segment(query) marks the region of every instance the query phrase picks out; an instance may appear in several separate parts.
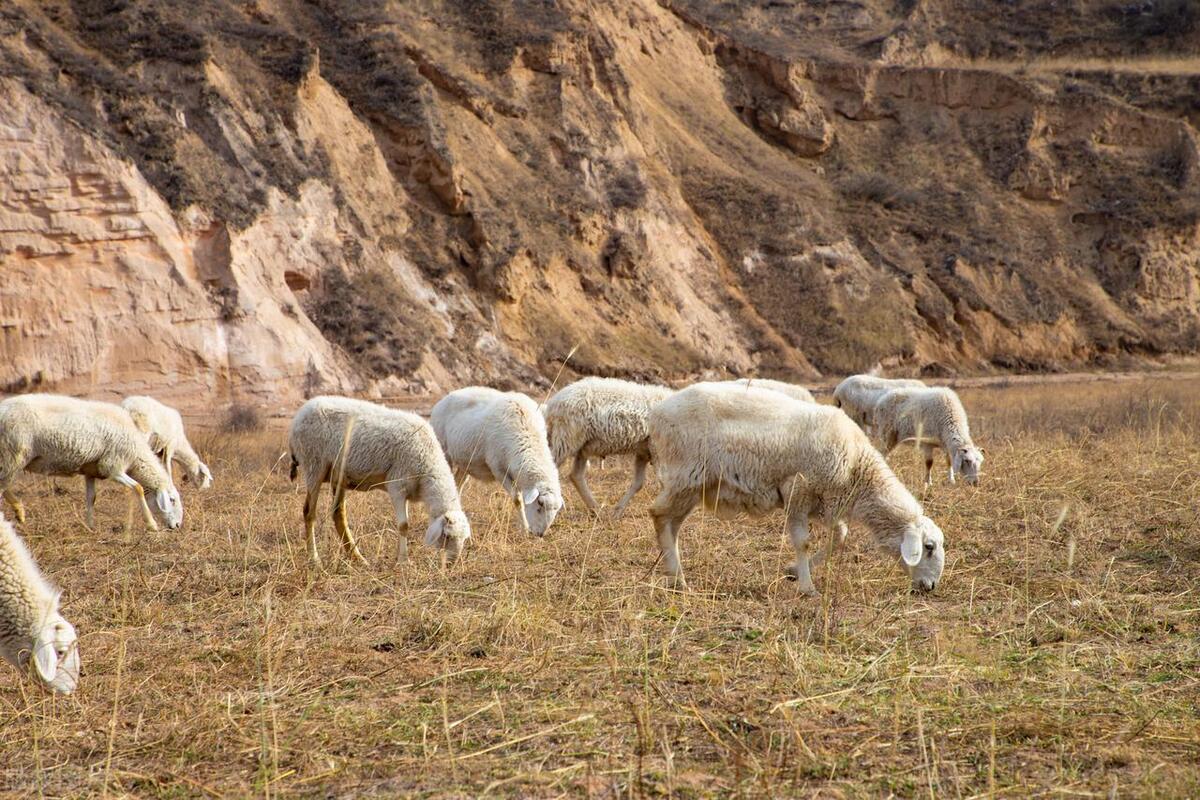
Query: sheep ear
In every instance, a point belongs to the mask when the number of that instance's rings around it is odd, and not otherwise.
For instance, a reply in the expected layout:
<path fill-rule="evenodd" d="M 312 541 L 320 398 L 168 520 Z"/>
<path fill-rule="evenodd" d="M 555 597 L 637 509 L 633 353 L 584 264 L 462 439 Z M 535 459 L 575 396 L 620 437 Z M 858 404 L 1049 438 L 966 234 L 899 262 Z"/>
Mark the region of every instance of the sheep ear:
<path fill-rule="evenodd" d="M 431 547 L 440 547 L 444 539 L 444 533 L 445 521 L 444 517 L 439 517 L 429 525 L 425 538 L 425 545 Z"/>
<path fill-rule="evenodd" d="M 525 505 L 529 505 L 537 499 L 539 492 L 537 488 L 532 488 L 523 493 L 522 501 Z"/>
<path fill-rule="evenodd" d="M 34 646 L 34 665 L 39 676 L 44 682 L 49 683 L 55 679 L 57 673 L 58 661 L 57 654 L 52 642 L 38 640 Z"/>
<path fill-rule="evenodd" d="M 920 562 L 922 554 L 922 545 L 921 532 L 919 526 L 911 526 L 905 530 L 900 546 L 901 556 L 905 564 L 910 567 L 914 567 Z"/>

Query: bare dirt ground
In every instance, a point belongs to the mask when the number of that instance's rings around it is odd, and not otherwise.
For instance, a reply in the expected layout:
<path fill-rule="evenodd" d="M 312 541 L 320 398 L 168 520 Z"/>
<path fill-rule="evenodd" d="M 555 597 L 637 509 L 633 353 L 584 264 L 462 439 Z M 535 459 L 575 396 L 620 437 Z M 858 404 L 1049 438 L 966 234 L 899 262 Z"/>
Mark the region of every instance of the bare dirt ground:
<path fill-rule="evenodd" d="M 510 796 L 1133 797 L 1200 795 L 1199 596 L 1200 379 L 1176 378 L 1046 386 L 1037 384 L 962 390 L 988 461 L 980 488 L 938 484 L 924 501 L 947 535 L 947 575 L 933 596 L 912 595 L 900 568 L 877 555 L 854 525 L 847 547 L 816 575 L 820 599 L 802 599 L 780 575 L 790 558 L 779 517 L 725 520 L 698 514 L 684 527 L 681 549 L 692 590 L 679 594 L 661 588 L 647 509 L 654 482 L 619 524 L 587 519 L 574 496 L 546 542 L 523 538 L 500 495 L 475 483 L 465 493 L 476 534 L 465 561 L 447 571 L 418 543 L 400 564 L 389 504 L 383 494 L 353 497 L 349 514 L 372 566 L 365 570 L 336 559 L 332 525 L 324 523 L 328 571 L 313 574 L 304 563 L 299 494 L 286 479 L 282 433 L 206 434 L 197 442 L 217 477 L 210 493 L 185 492 L 186 523 L 180 534 L 123 533 L 127 500 L 111 486 L 100 492 L 98 534 L 82 527 L 82 488 L 77 481 L 27 481 L 30 521 L 22 530 L 46 572 L 65 588 L 66 613 L 80 629 L 84 674 L 79 695 L 66 699 L 43 695 L 11 670 L 0 674 L 0 792 L 7 796 Z M 627 466 L 612 460 L 593 475 L 600 496 L 615 500 L 627 480 Z M 909 487 L 918 483 L 917 456 L 904 448 L 890 458 Z"/>

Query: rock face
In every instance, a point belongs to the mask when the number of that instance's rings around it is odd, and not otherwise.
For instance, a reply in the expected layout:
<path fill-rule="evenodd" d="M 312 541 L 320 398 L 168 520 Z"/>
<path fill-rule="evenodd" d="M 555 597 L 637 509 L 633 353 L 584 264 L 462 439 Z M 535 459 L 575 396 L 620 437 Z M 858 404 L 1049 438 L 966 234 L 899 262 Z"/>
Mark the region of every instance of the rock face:
<path fill-rule="evenodd" d="M 814 378 L 884 363 L 920 373 L 1050 368 L 1195 353 L 1200 344 L 1200 153 L 1197 148 L 1200 12 L 1189 3 L 1036 3 L 997 16 L 983 0 L 773 2 L 524 0 L 199 1 L 15 0 L 0 6 L 0 381 L 7 393 L 35 387 L 104 397 L 146 391 L 195 411 L 239 403 L 283 407 L 315 392 L 350 391 L 389 396 L 440 391 L 468 382 L 544 387 L 563 370 L 652 378 L 751 372 Z"/>

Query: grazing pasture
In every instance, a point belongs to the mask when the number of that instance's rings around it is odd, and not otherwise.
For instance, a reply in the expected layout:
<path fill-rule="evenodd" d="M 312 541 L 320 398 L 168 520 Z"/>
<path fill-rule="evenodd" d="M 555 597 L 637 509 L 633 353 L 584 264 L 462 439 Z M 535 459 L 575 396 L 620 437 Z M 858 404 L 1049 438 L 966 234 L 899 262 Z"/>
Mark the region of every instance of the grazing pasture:
<path fill-rule="evenodd" d="M 177 532 L 143 533 L 122 489 L 103 484 L 97 502 L 98 533 L 83 528 L 83 480 L 22 479 L 30 521 L 20 528 L 45 573 L 65 589 L 64 608 L 80 634 L 83 675 L 78 695 L 50 697 L 10 669 L 0 673 L 0 794 L 7 796 L 578 796 L 1067 797 L 1200 795 L 1200 379 L 1155 379 L 963 389 L 974 436 L 988 456 L 979 487 L 953 486 L 939 479 L 922 500 L 946 535 L 946 575 L 933 595 L 913 595 L 901 569 L 872 552 L 859 527 L 816 575 L 821 597 L 801 598 L 782 572 L 792 558 L 780 513 L 764 519 L 692 517 L 680 539 L 690 590 L 663 589 L 648 508 L 658 489 L 653 477 L 619 523 L 590 519 L 572 486 L 564 485 L 565 508 L 545 541 L 520 534 L 512 505 L 493 487 L 471 482 L 463 499 L 474 533 L 464 559 L 448 571 L 415 536 L 405 563 L 398 563 L 393 510 L 385 493 L 350 494 L 350 520 L 370 568 L 346 561 L 322 507 L 324 572 L 306 566 L 301 487 L 288 483 L 284 427 L 255 432 L 195 431 L 193 442 L 214 473 L 213 489 L 202 494 L 184 483 L 185 525 Z M 588 475 L 597 496 L 610 508 L 628 485 L 630 462 L 611 458 Z M 924 466 L 917 448 L 901 446 L 888 459 L 919 497 Z M 424 510 L 414 505 L 413 532 L 425 530 Z"/>

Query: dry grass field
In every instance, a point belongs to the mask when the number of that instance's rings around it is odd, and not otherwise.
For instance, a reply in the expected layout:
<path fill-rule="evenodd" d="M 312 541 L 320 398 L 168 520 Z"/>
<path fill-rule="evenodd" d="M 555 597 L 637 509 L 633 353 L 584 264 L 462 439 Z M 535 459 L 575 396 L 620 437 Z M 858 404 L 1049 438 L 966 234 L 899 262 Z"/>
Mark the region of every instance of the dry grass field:
<path fill-rule="evenodd" d="M 336 536 L 323 506 L 324 573 L 305 566 L 298 491 L 287 481 L 283 432 L 195 435 L 217 478 L 212 492 L 185 492 L 186 526 L 177 534 L 122 531 L 129 505 L 119 490 L 105 485 L 98 501 L 99 534 L 82 528 L 82 480 L 27 480 L 30 521 L 22 530 L 46 572 L 65 588 L 66 614 L 80 629 L 84 676 L 76 697 L 48 697 L 11 670 L 0 672 L 0 794 L 15 797 L 483 796 L 1200 797 L 1200 520 L 1200 380 L 1158 380 L 978 389 L 962 393 L 988 460 L 978 489 L 939 482 L 924 501 L 947 535 L 947 574 L 933 595 L 913 595 L 900 568 L 870 549 L 860 529 L 816 576 L 820 599 L 802 599 L 781 575 L 790 558 L 780 516 L 722 521 L 700 513 L 687 521 L 681 541 L 690 592 L 662 589 L 646 509 L 656 490 L 653 480 L 620 524 L 588 520 L 574 494 L 546 542 L 523 538 L 500 495 L 476 483 L 465 494 L 475 533 L 466 559 L 448 571 L 416 541 L 401 564 L 386 495 L 352 495 L 349 517 L 372 567 L 359 569 L 336 556 Z M 628 479 L 627 465 L 611 462 L 592 476 L 599 495 L 615 501 Z M 903 448 L 890 459 L 911 488 L 921 474 L 915 450 Z"/>

